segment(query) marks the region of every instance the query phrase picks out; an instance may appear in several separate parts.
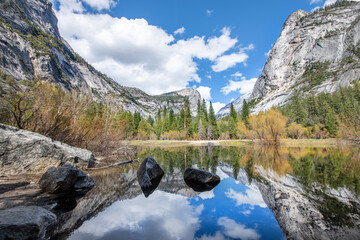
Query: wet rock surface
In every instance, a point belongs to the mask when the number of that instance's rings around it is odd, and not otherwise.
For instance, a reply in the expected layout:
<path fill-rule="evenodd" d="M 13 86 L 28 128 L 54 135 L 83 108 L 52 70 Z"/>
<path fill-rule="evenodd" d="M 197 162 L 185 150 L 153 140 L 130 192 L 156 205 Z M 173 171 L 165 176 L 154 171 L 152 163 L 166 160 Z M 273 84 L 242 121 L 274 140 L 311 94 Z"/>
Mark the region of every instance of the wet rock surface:
<path fill-rule="evenodd" d="M 35 239 L 42 239 L 45 233 L 46 227 L 56 221 L 56 215 L 41 207 L 35 206 L 22 206 L 4 210 L 0 210 L 0 239 L 12 239 L 16 240 Z"/>
<path fill-rule="evenodd" d="M 69 165 L 57 168 L 55 167 L 51 167 L 44 173 L 39 182 L 39 185 L 42 190 L 49 193 L 60 193 L 72 191 L 86 191 L 91 189 L 95 185 L 95 181 L 81 170 Z"/>
<path fill-rule="evenodd" d="M 30 173 L 42 173 L 50 166 L 59 166 L 69 164 L 78 167 L 92 167 L 95 163 L 96 160 L 91 152 L 85 149 L 76 148 L 60 142 L 52 140 L 52 139 L 36 133 L 1 124 L 0 125 L 0 175 L 7 176 Z"/>
<path fill-rule="evenodd" d="M 160 166 L 156 161 L 156 160 L 151 157 L 147 157 L 142 163 L 139 168 L 137 172 L 137 176 L 139 184 L 145 196 L 146 197 L 147 197 L 152 193 L 153 193 L 158 186 L 164 174 L 164 172 Z"/>
<path fill-rule="evenodd" d="M 201 192 L 205 191 L 209 191 L 214 188 L 214 187 L 220 183 L 220 177 L 216 175 L 209 172 L 198 169 L 192 168 L 187 168 L 184 173 L 184 177 L 185 183 L 195 191 Z"/>

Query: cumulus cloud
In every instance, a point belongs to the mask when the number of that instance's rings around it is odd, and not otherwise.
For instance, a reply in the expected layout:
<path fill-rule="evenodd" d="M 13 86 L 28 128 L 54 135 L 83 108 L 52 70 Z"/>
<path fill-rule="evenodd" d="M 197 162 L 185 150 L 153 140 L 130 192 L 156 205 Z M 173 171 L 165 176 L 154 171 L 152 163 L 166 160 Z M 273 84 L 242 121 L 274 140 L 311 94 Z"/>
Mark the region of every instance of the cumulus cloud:
<path fill-rule="evenodd" d="M 125 239 L 137 239 L 141 236 L 146 236 L 150 239 L 193 239 L 196 231 L 199 227 L 199 216 L 205 207 L 201 205 L 195 208 L 190 205 L 186 198 L 182 196 L 159 191 L 155 191 L 147 200 L 142 194 L 132 199 L 120 201 L 116 202 L 95 217 L 85 223 L 73 233 L 70 239 L 110 239 L 120 235 Z"/>
<path fill-rule="evenodd" d="M 211 94 L 211 88 L 203 86 L 199 86 L 196 90 L 200 93 L 202 99 L 206 99 L 204 100 L 208 101 L 212 99 Z"/>
<path fill-rule="evenodd" d="M 242 77 L 240 81 L 229 80 L 228 84 L 225 87 L 221 88 L 221 92 L 227 95 L 231 92 L 238 92 L 241 94 L 246 94 L 251 93 L 257 80 L 257 78 L 253 78 L 248 80 L 247 81 L 245 77 Z"/>
<path fill-rule="evenodd" d="M 222 108 L 226 106 L 226 104 L 219 102 L 214 102 L 212 103 L 215 114 L 217 114 L 218 111 Z"/>
<path fill-rule="evenodd" d="M 176 35 L 179 34 L 180 35 L 184 33 L 185 33 L 185 28 L 183 27 L 180 28 L 174 31 L 175 36 Z"/>
<path fill-rule="evenodd" d="M 248 228 L 244 225 L 236 223 L 235 221 L 226 217 L 223 217 L 218 219 L 218 225 L 223 226 L 224 230 L 223 234 L 227 236 L 235 239 L 250 240 L 256 240 L 261 238 L 261 235 L 256 232 L 256 230 Z"/>
<path fill-rule="evenodd" d="M 231 187 L 228 192 L 224 192 L 227 197 L 232 199 L 236 201 L 236 206 L 239 206 L 243 204 L 248 204 L 252 206 L 258 206 L 262 208 L 267 208 L 267 206 L 264 201 L 260 192 L 253 189 L 248 189 L 243 193 L 234 191 Z"/>
<path fill-rule="evenodd" d="M 112 0 L 84 0 L 84 2 L 88 4 L 91 7 L 96 10 L 101 11 L 99 10 L 109 9 L 117 4 Z"/>
<path fill-rule="evenodd" d="M 228 69 L 234 66 L 239 63 L 245 63 L 248 58 L 248 55 L 244 52 L 246 51 L 253 50 L 255 45 L 251 44 L 247 47 L 243 48 L 242 47 L 238 53 L 234 53 L 227 55 L 222 56 L 218 58 L 215 60 L 215 64 L 212 67 L 213 71 L 218 72 L 220 72 Z"/>
<path fill-rule="evenodd" d="M 151 94 L 159 94 L 184 88 L 192 81 L 201 82 L 201 77 L 197 74 L 198 66 L 194 59 L 207 59 L 214 63 L 214 68 L 218 71 L 225 69 L 245 60 L 249 57 L 243 52 L 248 50 L 244 48 L 237 53 L 225 54 L 238 46 L 238 38 L 232 38 L 230 29 L 225 27 L 221 31 L 220 35 L 207 38 L 197 36 L 176 41 L 173 35 L 169 34 L 161 28 L 150 24 L 144 19 L 129 19 L 124 17 L 120 18 L 113 17 L 107 14 L 86 12 L 83 3 L 85 2 L 96 9 L 106 9 L 114 5 L 114 0 L 103 0 L 99 1 L 91 0 L 53 0 L 58 2 L 56 13 L 59 20 L 59 28 L 62 35 L 78 53 L 96 68 L 109 76 L 122 85 L 140 88 Z M 180 34 L 184 29 L 177 29 Z"/>

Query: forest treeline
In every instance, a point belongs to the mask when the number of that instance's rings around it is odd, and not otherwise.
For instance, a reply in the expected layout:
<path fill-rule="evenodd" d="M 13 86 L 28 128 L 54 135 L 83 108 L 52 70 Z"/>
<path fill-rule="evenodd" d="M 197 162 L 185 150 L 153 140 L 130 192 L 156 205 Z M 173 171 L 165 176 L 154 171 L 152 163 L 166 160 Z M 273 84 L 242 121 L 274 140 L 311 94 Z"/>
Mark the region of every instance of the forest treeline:
<path fill-rule="evenodd" d="M 25 86 L 10 85 L 13 89 L 1 93 L 0 122 L 39 133 L 69 144 L 94 150 L 118 144 L 122 140 L 182 140 L 189 139 L 193 140 L 238 139 L 259 139 L 266 144 L 278 144 L 281 138 L 321 138 L 338 137 L 350 139 L 359 139 L 360 129 L 360 85 L 357 81 L 353 87 L 342 88 L 334 93 L 330 94 L 321 93 L 317 95 L 312 94 L 305 98 L 301 98 L 297 93 L 288 105 L 281 108 L 275 108 L 256 114 L 250 114 L 252 104 L 245 101 L 241 112 L 237 113 L 231 103 L 230 115 L 217 120 L 211 101 L 209 105 L 203 100 L 198 102 L 196 116 L 191 115 L 189 99 L 185 98 L 182 109 L 176 114 L 173 109 L 160 108 L 154 118 L 150 116 L 145 118 L 138 112 L 132 113 L 125 111 L 112 100 L 114 96 L 108 95 L 103 101 L 99 102 L 93 100 L 90 93 L 75 91 L 65 92 L 58 85 L 39 81 L 26 81 Z M 5 82 L 15 82 L 8 76 L 4 75 Z"/>

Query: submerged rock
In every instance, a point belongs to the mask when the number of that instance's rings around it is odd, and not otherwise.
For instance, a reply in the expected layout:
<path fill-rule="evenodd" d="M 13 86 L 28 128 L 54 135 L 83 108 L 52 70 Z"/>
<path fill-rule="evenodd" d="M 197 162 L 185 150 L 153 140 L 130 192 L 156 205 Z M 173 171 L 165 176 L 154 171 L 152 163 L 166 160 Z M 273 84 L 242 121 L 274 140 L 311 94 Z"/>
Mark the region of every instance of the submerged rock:
<path fill-rule="evenodd" d="M 154 192 L 154 191 L 158 186 L 164 174 L 164 172 L 157 162 L 156 161 L 156 160 L 151 157 L 147 157 L 142 163 L 139 168 L 137 172 L 137 176 L 139 184 L 145 196 L 146 197 L 147 197 Z"/>
<path fill-rule="evenodd" d="M 12 239 L 16 240 L 33 239 L 42 239 L 44 236 L 46 228 L 52 223 L 56 221 L 56 215 L 41 207 L 35 206 L 22 206 L 4 210 L 0 210 L 0 239 Z"/>
<path fill-rule="evenodd" d="M 191 168 L 187 168 L 185 171 L 184 176 L 185 183 L 194 190 L 199 192 L 208 191 L 212 189 L 217 185 L 220 183 L 220 178 L 219 176 L 203 170 Z"/>
<path fill-rule="evenodd" d="M 39 186 L 43 191 L 51 193 L 60 193 L 74 190 L 77 191 L 86 191 L 91 189 L 95 185 L 95 181 L 81 170 L 69 165 L 65 165 L 65 166 L 57 168 L 55 167 L 51 167 L 44 173 L 39 182 Z"/>
<path fill-rule="evenodd" d="M 91 152 L 85 149 L 76 148 L 60 142 L 51 139 L 40 134 L 0 124 L 0 174 L 7 176 L 23 174 L 30 172 L 37 172 L 42 173 L 50 166 L 60 166 L 68 164 L 78 167 L 92 167 L 95 163 L 96 160 Z"/>

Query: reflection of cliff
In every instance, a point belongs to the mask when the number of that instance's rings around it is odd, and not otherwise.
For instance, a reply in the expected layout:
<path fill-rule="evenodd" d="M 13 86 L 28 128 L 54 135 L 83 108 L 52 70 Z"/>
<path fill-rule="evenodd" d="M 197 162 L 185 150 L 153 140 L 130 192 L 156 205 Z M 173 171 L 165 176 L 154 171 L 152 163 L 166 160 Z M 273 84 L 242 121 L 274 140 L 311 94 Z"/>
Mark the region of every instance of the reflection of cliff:
<path fill-rule="evenodd" d="M 328 188 L 323 191 L 314 183 L 310 189 L 306 189 L 297 179 L 290 175 L 280 177 L 271 170 L 266 170 L 261 166 L 257 166 L 257 171 L 262 178 L 257 180 L 256 182 L 268 207 L 272 210 L 278 222 L 285 234 L 287 238 L 294 239 L 340 239 L 344 237 L 347 239 L 357 239 L 360 231 L 360 211 L 359 213 L 360 200 L 350 191 L 345 188 L 335 189 Z"/>

